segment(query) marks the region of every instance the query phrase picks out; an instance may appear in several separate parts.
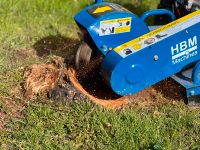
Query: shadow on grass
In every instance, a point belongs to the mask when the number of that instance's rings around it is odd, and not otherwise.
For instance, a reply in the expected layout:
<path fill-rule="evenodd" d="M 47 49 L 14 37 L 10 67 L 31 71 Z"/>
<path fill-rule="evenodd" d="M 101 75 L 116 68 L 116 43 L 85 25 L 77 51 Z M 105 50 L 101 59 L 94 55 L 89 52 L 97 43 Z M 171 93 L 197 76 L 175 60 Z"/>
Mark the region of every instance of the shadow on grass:
<path fill-rule="evenodd" d="M 35 48 L 36 53 L 39 57 L 43 57 L 51 55 L 61 56 L 60 57 L 68 59 L 73 56 L 74 56 L 74 54 L 78 48 L 80 41 L 75 39 L 70 38 L 62 36 L 63 35 L 58 35 L 54 36 L 51 36 L 45 37 L 36 42 L 33 46 L 34 50 Z"/>

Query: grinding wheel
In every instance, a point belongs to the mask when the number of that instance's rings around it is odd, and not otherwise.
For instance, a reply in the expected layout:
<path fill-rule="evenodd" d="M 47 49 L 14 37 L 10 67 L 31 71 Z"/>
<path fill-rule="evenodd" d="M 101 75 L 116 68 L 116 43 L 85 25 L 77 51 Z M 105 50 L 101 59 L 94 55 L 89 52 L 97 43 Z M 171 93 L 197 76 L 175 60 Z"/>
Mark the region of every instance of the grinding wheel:
<path fill-rule="evenodd" d="M 75 61 L 76 68 L 77 70 L 81 67 L 87 65 L 90 61 L 92 54 L 92 50 L 89 45 L 85 42 L 82 42 L 78 49 L 76 54 Z"/>

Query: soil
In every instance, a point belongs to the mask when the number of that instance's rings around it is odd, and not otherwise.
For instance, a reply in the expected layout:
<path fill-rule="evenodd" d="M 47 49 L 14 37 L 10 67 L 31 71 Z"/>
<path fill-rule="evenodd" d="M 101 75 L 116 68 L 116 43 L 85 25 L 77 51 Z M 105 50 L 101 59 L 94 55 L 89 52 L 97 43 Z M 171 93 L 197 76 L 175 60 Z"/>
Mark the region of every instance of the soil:
<path fill-rule="evenodd" d="M 58 36 L 51 36 L 45 37 L 36 42 L 33 46 L 38 57 L 43 57 L 51 55 L 59 56 L 60 57 L 68 59 L 66 60 L 72 59 L 74 51 L 74 50 L 78 49 L 80 42 L 79 40 L 71 39 L 72 38 L 67 38 L 61 35 L 56 35 Z"/>
<path fill-rule="evenodd" d="M 114 100 L 120 98 L 120 96 L 114 93 L 109 86 L 107 86 L 105 82 L 101 76 L 99 72 L 100 72 L 101 60 L 102 62 L 101 58 L 95 58 L 97 59 L 93 60 L 87 65 L 78 71 L 77 71 L 76 75 L 77 73 L 76 77 L 80 84 L 89 94 L 94 96 L 95 97 L 99 99 L 110 100 Z"/>
<path fill-rule="evenodd" d="M 95 59 L 91 61 L 92 62 L 78 71 L 75 70 L 73 66 L 69 69 L 68 74 L 72 83 L 75 87 L 77 89 L 87 96 L 88 97 L 94 102 L 101 105 L 108 107 L 120 107 L 123 105 L 125 105 L 133 103 L 140 103 L 144 105 L 150 106 L 151 105 L 156 105 L 166 103 L 174 100 L 178 101 L 182 101 L 185 97 L 184 96 L 184 89 L 180 85 L 170 78 L 160 82 L 151 87 L 148 88 L 134 95 L 125 97 L 122 97 L 114 93 L 111 89 L 103 80 L 100 74 L 100 69 L 101 59 Z"/>

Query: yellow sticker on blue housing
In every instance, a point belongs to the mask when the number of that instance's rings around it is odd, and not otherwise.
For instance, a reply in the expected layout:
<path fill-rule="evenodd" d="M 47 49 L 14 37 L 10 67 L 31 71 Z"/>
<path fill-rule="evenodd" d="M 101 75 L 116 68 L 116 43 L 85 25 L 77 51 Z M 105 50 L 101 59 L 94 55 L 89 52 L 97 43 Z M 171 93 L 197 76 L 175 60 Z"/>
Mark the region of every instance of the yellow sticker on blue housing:
<path fill-rule="evenodd" d="M 131 24 L 132 18 L 130 17 L 126 18 L 122 18 L 110 20 L 105 20 L 100 22 L 100 27 L 99 36 L 103 36 L 117 34 L 130 32 L 131 30 Z"/>

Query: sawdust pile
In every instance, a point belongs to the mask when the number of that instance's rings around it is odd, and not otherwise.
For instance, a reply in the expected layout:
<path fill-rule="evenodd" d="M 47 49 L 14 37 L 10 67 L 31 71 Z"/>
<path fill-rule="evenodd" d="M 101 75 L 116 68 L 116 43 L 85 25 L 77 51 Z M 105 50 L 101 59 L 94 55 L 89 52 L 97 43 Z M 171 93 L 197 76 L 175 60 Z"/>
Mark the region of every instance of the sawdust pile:
<path fill-rule="evenodd" d="M 72 100 L 74 96 L 77 92 L 71 85 L 67 74 L 67 70 L 65 66 L 64 59 L 60 57 L 54 56 L 49 64 L 36 64 L 26 67 L 24 73 L 24 82 L 23 86 L 24 92 L 25 97 L 28 98 L 32 99 L 37 97 L 38 95 L 42 95 L 46 94 L 49 98 L 54 99 L 63 98 L 63 100 Z"/>

